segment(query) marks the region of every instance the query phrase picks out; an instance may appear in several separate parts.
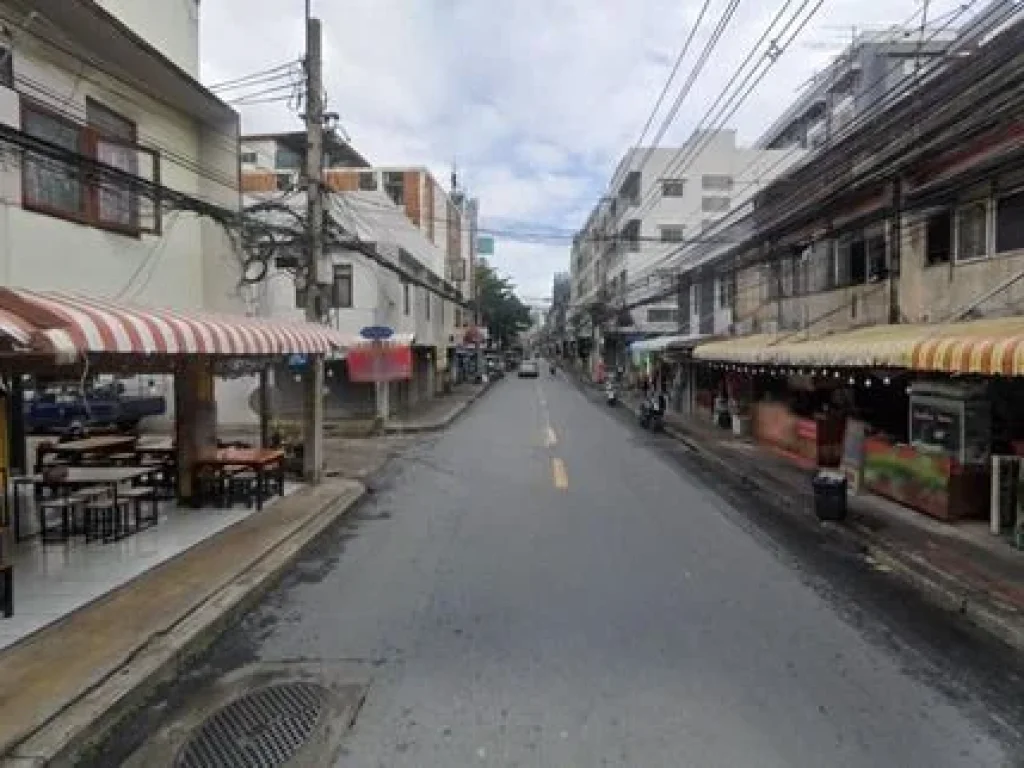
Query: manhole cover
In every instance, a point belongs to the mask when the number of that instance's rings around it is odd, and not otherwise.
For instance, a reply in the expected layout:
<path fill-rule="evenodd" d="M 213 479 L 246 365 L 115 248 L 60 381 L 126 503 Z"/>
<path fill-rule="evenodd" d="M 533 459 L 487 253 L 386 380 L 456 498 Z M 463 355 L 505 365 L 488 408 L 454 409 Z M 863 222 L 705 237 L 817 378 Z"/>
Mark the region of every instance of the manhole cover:
<path fill-rule="evenodd" d="M 248 693 L 223 707 L 204 722 L 181 750 L 176 764 L 177 768 L 272 768 L 286 764 L 314 734 L 324 716 L 329 691 L 321 686 L 309 683 L 296 682 L 271 686 Z"/>

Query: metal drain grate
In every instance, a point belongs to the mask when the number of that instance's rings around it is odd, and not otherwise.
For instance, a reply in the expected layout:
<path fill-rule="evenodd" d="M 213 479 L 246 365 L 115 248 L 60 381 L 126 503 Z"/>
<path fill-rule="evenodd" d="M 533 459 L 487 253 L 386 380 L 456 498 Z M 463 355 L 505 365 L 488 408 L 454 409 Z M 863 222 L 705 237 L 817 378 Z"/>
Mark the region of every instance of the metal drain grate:
<path fill-rule="evenodd" d="M 274 768 L 287 762 L 314 735 L 324 715 L 329 692 L 321 686 L 309 683 L 296 682 L 271 686 L 248 693 L 223 707 L 206 720 L 183 747 L 176 762 L 176 768 Z"/>

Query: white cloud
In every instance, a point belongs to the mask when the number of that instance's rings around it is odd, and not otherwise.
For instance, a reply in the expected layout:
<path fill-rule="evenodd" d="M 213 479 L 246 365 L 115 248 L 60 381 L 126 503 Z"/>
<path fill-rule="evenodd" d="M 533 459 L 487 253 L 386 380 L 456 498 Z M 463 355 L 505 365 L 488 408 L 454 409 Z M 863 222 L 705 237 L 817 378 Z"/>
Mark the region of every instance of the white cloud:
<path fill-rule="evenodd" d="M 338 112 L 356 147 L 376 163 L 426 165 L 444 179 L 454 159 L 470 192 L 480 196 L 483 216 L 531 221 L 560 228 L 581 224 L 625 148 L 635 140 L 700 5 L 669 0 L 520 0 L 506 3 L 458 0 L 313 0 L 314 12 L 324 20 L 325 74 L 330 109 Z M 821 11 L 730 122 L 750 141 L 792 101 L 799 87 L 840 48 L 851 25 L 887 25 L 906 20 L 922 6 L 915 0 L 827 0 Z M 301 55 L 304 35 L 300 3 L 277 0 L 222 0 L 203 4 L 203 71 L 207 82 L 237 77 Z M 687 137 L 783 2 L 743 3 L 664 140 L 664 146 Z M 537 280 L 568 263 L 568 247 L 503 242 L 496 264 L 537 293 Z M 244 128 L 251 131 L 300 127 L 299 119 L 279 103 L 244 109 Z M 728 0 L 713 0 L 706 21 L 681 71 L 685 76 Z M 936 19 L 958 4 L 957 0 L 931 0 L 930 16 Z"/>

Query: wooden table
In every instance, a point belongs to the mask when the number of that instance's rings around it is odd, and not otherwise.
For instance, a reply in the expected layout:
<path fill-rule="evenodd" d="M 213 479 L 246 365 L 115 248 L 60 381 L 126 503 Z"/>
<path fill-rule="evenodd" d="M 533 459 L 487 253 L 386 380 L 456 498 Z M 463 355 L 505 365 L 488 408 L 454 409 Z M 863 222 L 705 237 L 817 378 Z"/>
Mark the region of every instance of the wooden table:
<path fill-rule="evenodd" d="M 66 476 L 60 479 L 46 479 L 43 474 L 32 475 L 30 479 L 34 486 L 59 489 L 67 496 L 72 490 L 92 486 L 110 486 L 115 510 L 117 505 L 118 487 L 122 484 L 146 477 L 154 471 L 154 467 L 68 467 Z M 16 521 L 20 512 L 16 501 L 15 515 Z M 115 530 L 115 538 L 121 538 L 120 530 Z"/>
<path fill-rule="evenodd" d="M 87 453 L 117 453 L 133 450 L 138 437 L 134 435 L 110 435 L 92 437 L 53 444 L 41 452 L 39 457 L 40 462 L 45 454 L 52 454 L 69 459 L 72 464 L 79 464 Z"/>
<path fill-rule="evenodd" d="M 252 470 L 256 473 L 257 489 L 256 505 L 258 510 L 262 508 L 265 485 L 268 471 L 272 471 L 278 476 L 280 492 L 283 496 L 283 473 L 284 451 L 277 449 L 250 449 L 226 448 L 211 451 L 202 455 L 194 464 L 194 488 L 200 488 L 199 475 L 205 470 L 223 470 L 229 467 L 239 467 Z M 197 505 L 202 506 L 201 496 L 197 501 Z"/>

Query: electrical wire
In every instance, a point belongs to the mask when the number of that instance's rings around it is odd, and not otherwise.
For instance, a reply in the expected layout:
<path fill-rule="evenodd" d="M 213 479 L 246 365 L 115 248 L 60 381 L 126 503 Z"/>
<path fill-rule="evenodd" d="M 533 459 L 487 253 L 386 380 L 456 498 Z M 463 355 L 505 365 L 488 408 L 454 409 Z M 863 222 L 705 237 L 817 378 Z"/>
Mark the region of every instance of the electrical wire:
<path fill-rule="evenodd" d="M 797 154 L 803 151 L 801 147 L 795 146 L 762 171 L 762 175 L 766 175 L 788 161 Z M 847 133 L 851 133 L 870 119 L 871 106 L 869 104 L 853 122 L 843 130 Z M 743 214 L 743 208 L 734 208 L 733 212 L 720 219 L 712 229 L 713 231 L 732 224 L 732 220 L 739 214 Z M 939 34 L 946 28 L 951 25 L 957 16 L 961 15 L 978 0 L 973 0 L 968 4 L 964 6 L 941 28 L 936 30 L 929 41 Z M 862 96 L 874 90 L 878 86 L 887 82 L 889 78 L 888 70 L 866 89 Z M 760 158 L 756 158 L 739 172 L 742 177 L 760 162 Z M 892 93 L 897 89 L 889 87 L 880 99 L 876 99 L 875 104 L 887 101 Z M 916 11 L 910 18 L 901 25 L 896 25 L 895 29 L 909 24 L 922 11 Z"/>
<path fill-rule="evenodd" d="M 692 43 L 698 29 L 710 5 L 711 0 L 704 0 L 696 19 L 693 24 L 687 37 L 677 56 L 663 87 L 656 100 L 635 143 L 636 145 L 640 145 L 647 134 L 665 98 Z"/>
<path fill-rule="evenodd" d="M 831 143 L 833 147 L 836 141 L 852 136 L 857 131 L 872 120 L 876 114 L 876 106 L 887 104 L 893 104 L 892 94 L 903 92 L 908 76 L 884 90 L 882 94 L 866 107 L 856 119 L 842 129 L 840 134 Z M 795 146 L 791 151 L 777 160 L 768 170 L 772 170 L 801 149 Z M 884 84 L 890 78 L 887 71 L 883 76 L 877 79 L 865 93 L 872 91 L 880 84 Z M 720 220 L 716 230 L 726 223 L 731 224 L 730 220 L 738 213 L 743 213 L 743 208 L 737 208 L 735 212 Z M 946 62 L 942 59 L 936 59 L 931 64 L 931 70 L 936 72 L 946 66 Z M 953 17 L 944 27 L 937 29 L 929 40 L 941 33 L 957 17 Z M 961 7 L 958 16 L 967 11 L 977 0 Z M 682 250 L 678 248 L 665 256 L 671 259 Z M 991 26 L 997 26 L 1004 21 L 1005 17 L 995 20 Z M 772 183 L 783 183 L 785 179 L 779 179 Z M 753 163 L 740 173 L 748 172 Z"/>

